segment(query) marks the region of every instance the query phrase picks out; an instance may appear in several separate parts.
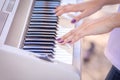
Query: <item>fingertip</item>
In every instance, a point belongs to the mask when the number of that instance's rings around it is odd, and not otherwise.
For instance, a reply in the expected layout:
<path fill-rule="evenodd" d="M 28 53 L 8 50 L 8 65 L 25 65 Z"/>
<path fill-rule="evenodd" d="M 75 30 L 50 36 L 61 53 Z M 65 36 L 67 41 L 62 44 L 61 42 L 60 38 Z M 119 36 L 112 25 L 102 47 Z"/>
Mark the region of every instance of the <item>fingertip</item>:
<path fill-rule="evenodd" d="M 59 41 L 62 40 L 60 39 L 62 38 L 59 38 L 55 40 Z"/>
<path fill-rule="evenodd" d="M 69 41 L 66 43 L 71 43 L 73 41 Z"/>
<path fill-rule="evenodd" d="M 72 23 L 76 23 L 76 19 L 74 19 L 70 22 Z"/>

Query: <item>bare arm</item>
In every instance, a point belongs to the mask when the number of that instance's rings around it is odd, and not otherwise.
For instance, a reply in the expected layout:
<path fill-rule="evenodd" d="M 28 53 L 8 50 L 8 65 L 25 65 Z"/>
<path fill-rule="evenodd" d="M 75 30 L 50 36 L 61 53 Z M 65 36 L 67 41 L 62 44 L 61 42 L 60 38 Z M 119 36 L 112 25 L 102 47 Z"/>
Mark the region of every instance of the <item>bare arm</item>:
<path fill-rule="evenodd" d="M 108 5 L 119 4 L 120 2 L 120 0 L 100 0 L 103 4 L 104 5 Z"/>
<path fill-rule="evenodd" d="M 65 13 L 72 12 L 81 12 L 81 14 L 73 18 L 74 19 L 70 22 L 74 23 L 85 17 L 86 17 L 96 12 L 101 9 L 104 5 L 110 5 L 120 3 L 120 0 L 93 0 L 85 2 L 84 2 L 77 4 L 72 4 L 68 5 L 60 6 L 57 8 L 56 8 L 55 12 L 56 10 L 56 15 L 59 16 Z"/>

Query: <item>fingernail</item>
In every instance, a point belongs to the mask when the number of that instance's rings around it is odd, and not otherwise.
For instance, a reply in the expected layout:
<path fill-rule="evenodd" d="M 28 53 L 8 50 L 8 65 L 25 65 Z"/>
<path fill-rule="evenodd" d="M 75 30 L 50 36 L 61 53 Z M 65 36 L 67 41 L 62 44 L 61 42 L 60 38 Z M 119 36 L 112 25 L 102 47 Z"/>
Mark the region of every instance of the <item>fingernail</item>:
<path fill-rule="evenodd" d="M 71 23 L 75 23 L 76 21 L 74 18 L 71 22 Z"/>
<path fill-rule="evenodd" d="M 73 41 L 69 41 L 66 43 L 71 43 Z"/>
<path fill-rule="evenodd" d="M 61 41 L 58 43 L 63 43 L 65 41 Z"/>
<path fill-rule="evenodd" d="M 59 41 L 62 40 L 60 39 L 62 38 L 59 38 L 55 40 Z"/>

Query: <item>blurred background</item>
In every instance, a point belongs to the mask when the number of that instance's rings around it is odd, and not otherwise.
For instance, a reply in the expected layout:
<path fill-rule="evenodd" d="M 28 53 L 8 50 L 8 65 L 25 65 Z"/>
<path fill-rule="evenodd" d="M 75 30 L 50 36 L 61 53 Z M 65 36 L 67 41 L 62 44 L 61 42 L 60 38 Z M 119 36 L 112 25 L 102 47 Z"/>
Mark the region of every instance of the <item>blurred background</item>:
<path fill-rule="evenodd" d="M 86 37 L 81 40 L 82 50 L 82 80 L 105 80 L 105 78 L 108 72 L 111 67 L 111 64 L 107 59 L 104 54 L 105 47 L 106 47 L 109 36 L 109 33 L 105 34 L 93 36 L 90 36 Z M 119 5 L 111 5 L 103 7 L 100 11 L 99 11 L 91 16 L 86 18 L 86 20 L 91 19 L 99 18 L 99 17 L 112 13 L 117 12 L 118 6 Z M 89 0 L 85 0 L 83 1 L 87 1 Z"/>

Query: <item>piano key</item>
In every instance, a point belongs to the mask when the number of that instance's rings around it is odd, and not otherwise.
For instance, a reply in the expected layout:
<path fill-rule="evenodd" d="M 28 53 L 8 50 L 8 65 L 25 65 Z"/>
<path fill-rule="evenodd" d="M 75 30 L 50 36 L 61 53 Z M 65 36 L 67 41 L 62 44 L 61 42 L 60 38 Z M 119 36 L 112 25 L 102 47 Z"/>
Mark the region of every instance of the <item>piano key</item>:
<path fill-rule="evenodd" d="M 54 19 L 46 19 L 42 18 L 44 19 L 39 18 L 35 19 L 35 18 L 30 20 L 33 22 L 34 21 L 49 21 L 56 22 L 56 23 L 58 22 Z"/>
<path fill-rule="evenodd" d="M 51 5 L 55 4 L 59 5 L 60 3 L 60 1 L 58 0 L 53 0 L 55 1 L 49 0 L 51 1 L 47 0 L 49 1 L 43 0 L 45 1 L 39 0 L 41 1 L 37 0 L 36 0 L 35 4 L 41 5 L 44 4 L 53 4 Z"/>
<path fill-rule="evenodd" d="M 54 43 L 55 39 L 48 39 L 36 38 L 27 38 L 24 40 L 29 41 L 53 41 Z"/>
<path fill-rule="evenodd" d="M 29 35 L 25 35 L 27 36 L 36 37 L 34 36 L 41 37 L 57 37 L 55 35 L 45 34 L 46 35 L 42 34 L 35 35 L 31 34 Z"/>
<path fill-rule="evenodd" d="M 47 44 L 54 45 L 54 43 L 46 42 L 24 42 L 25 45 L 29 45 L 33 44 L 37 45 L 42 44 Z"/>
<path fill-rule="evenodd" d="M 47 29 L 52 30 L 56 30 L 57 32 L 57 28 L 55 27 L 56 28 L 46 27 L 40 26 L 38 27 L 29 27 L 29 29 L 44 29 L 49 30 Z"/>
<path fill-rule="evenodd" d="M 32 34 L 36 33 L 40 33 L 38 32 L 42 33 L 51 34 L 55 34 L 56 36 L 57 33 L 53 31 L 28 31 L 28 33 L 34 33 Z"/>
<path fill-rule="evenodd" d="M 32 17 L 44 17 L 53 18 L 57 18 L 57 17 L 54 13 L 53 15 L 47 14 L 40 14 L 34 13 L 33 12 Z"/>
<path fill-rule="evenodd" d="M 41 20 L 39 21 L 31 21 L 31 23 L 36 23 L 34 24 L 38 23 L 37 24 L 42 23 L 46 24 L 45 23 L 49 24 L 53 24 L 56 23 L 57 25 L 57 21 L 52 21 L 48 20 L 48 21 Z"/>
<path fill-rule="evenodd" d="M 54 11 L 54 9 L 42 8 L 35 8 L 32 10 L 37 11 Z"/>
<path fill-rule="evenodd" d="M 45 4 L 40 1 L 38 2 L 36 2 L 34 7 L 55 7 L 55 9 L 58 5 L 58 4 L 46 3 Z"/>
<path fill-rule="evenodd" d="M 27 31 L 31 33 L 32 32 L 36 32 L 34 33 L 39 32 L 43 32 L 47 34 L 55 34 L 56 36 L 57 33 L 53 31 Z"/>
<path fill-rule="evenodd" d="M 54 33 L 56 30 L 48 29 L 40 29 L 42 28 L 38 29 L 30 29 L 32 28 L 28 29 L 28 31 L 30 31 L 41 32 L 41 31 L 50 32 Z"/>
<path fill-rule="evenodd" d="M 40 38 L 45 39 L 54 39 L 55 41 L 56 38 L 52 36 L 46 36 L 48 37 L 44 36 L 28 36 L 27 34 L 26 38 L 35 38 L 42 39 Z"/>
<path fill-rule="evenodd" d="M 53 53 L 53 51 L 49 50 L 43 50 L 37 49 L 39 50 L 29 50 L 29 51 L 38 53 L 42 54 L 46 54 L 47 52 L 47 55 L 52 55 Z"/>
<path fill-rule="evenodd" d="M 43 14 L 41 13 L 45 14 L 43 13 L 48 14 L 55 14 L 55 12 L 53 11 L 42 11 L 44 10 L 40 11 L 41 10 L 37 11 L 33 10 L 32 13 L 39 14 Z"/>
<path fill-rule="evenodd" d="M 52 34 L 53 35 L 49 34 L 27 34 L 27 36 L 43 36 L 47 37 L 48 36 L 52 37 L 56 37 L 56 35 Z"/>
<path fill-rule="evenodd" d="M 28 50 L 31 52 L 38 53 L 39 55 L 44 54 L 51 55 L 55 54 L 52 52 L 48 52 L 44 51 L 46 52 L 42 51 L 32 51 Z"/>
<path fill-rule="evenodd" d="M 30 22 L 30 25 L 53 25 L 54 26 L 58 24 L 56 23 L 49 23 L 45 22 L 47 23 L 43 22 L 45 23 L 35 22 Z"/>
<path fill-rule="evenodd" d="M 44 48 L 37 48 L 31 47 L 33 48 L 23 48 L 23 49 L 28 51 L 31 50 L 39 50 L 37 49 L 42 50 L 50 50 L 54 52 L 54 49 L 52 49 L 46 48 L 48 49 Z"/>
<path fill-rule="evenodd" d="M 39 26 L 37 25 L 29 25 L 29 29 L 31 27 L 44 27 L 49 28 L 47 27 L 52 28 L 57 28 L 56 24 L 55 26 L 51 25 L 53 26 L 49 25 L 50 26 L 44 25 Z"/>
<path fill-rule="evenodd" d="M 57 36 L 53 33 L 47 33 L 43 32 L 45 33 L 41 32 L 27 32 L 27 35 L 54 35 L 55 37 Z"/>
<path fill-rule="evenodd" d="M 25 42 L 35 43 L 39 42 L 39 43 L 43 42 L 41 43 L 48 43 L 55 44 L 55 42 L 53 41 L 49 41 L 37 40 L 25 40 Z"/>
<path fill-rule="evenodd" d="M 56 45 L 52 44 L 43 44 L 39 43 L 35 44 L 27 43 L 25 41 L 24 45 L 27 46 L 39 46 L 37 45 L 44 46 L 53 46 L 54 47 Z"/>
<path fill-rule="evenodd" d="M 27 49 L 27 48 L 31 49 L 29 48 L 34 49 L 32 48 L 36 49 L 34 48 L 39 49 L 45 49 L 43 48 L 47 49 L 51 49 L 55 47 L 52 46 L 24 46 L 23 49 Z"/>
<path fill-rule="evenodd" d="M 31 19 L 46 19 L 51 20 L 49 19 L 58 21 L 58 17 L 56 17 L 53 15 L 49 16 L 51 15 L 43 15 L 43 16 L 39 14 L 39 15 L 36 14 L 32 16 Z"/>

